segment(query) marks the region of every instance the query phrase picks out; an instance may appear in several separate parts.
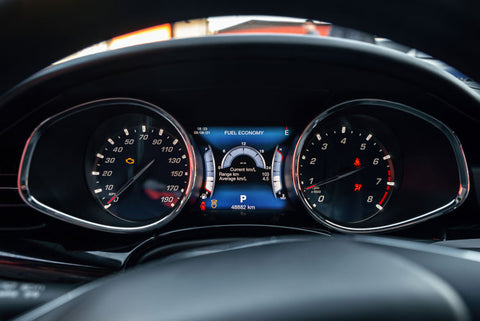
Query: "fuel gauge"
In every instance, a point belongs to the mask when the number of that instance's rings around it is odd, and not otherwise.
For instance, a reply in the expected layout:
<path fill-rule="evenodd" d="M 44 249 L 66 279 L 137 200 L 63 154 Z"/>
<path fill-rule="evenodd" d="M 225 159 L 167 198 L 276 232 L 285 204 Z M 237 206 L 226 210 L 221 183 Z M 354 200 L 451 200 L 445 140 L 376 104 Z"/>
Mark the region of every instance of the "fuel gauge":
<path fill-rule="evenodd" d="M 272 168 L 272 187 L 275 198 L 286 199 L 286 193 L 284 189 L 282 177 L 283 177 L 283 170 L 284 160 L 285 148 L 277 145 L 274 152 Z"/>

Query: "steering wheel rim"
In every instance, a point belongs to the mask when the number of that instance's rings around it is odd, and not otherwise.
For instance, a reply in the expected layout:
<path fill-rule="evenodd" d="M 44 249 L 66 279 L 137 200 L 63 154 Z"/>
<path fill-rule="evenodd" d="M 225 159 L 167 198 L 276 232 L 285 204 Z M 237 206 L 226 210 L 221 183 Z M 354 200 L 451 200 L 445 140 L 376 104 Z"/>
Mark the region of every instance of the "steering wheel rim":
<path fill-rule="evenodd" d="M 127 320 L 297 320 L 407 320 L 470 320 L 469 312 L 458 292 L 449 283 L 411 258 L 384 249 L 398 246 L 405 249 L 401 241 L 375 246 L 367 239 L 308 237 L 282 237 L 275 239 L 263 239 L 202 248 L 196 255 L 189 255 L 152 262 L 122 274 L 98 281 L 78 290 L 73 294 L 68 294 L 15 320 L 20 321 L 98 320 L 102 319 Z M 416 251 L 425 251 L 416 245 Z M 437 253 L 440 257 L 449 255 Z"/>

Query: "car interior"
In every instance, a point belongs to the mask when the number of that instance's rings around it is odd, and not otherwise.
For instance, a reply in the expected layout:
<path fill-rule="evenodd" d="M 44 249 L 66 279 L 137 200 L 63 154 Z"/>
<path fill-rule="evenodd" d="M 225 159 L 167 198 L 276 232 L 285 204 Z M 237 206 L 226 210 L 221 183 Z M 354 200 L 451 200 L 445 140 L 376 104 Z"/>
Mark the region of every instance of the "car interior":
<path fill-rule="evenodd" d="M 480 113 L 480 48 L 478 44 L 480 4 L 469 1 L 350 1 L 197 1 L 34 1 L 7 0 L 0 3 L 3 46 L 0 57 L 0 319 L 21 321 L 98 320 L 480 320 L 480 153 L 478 147 Z"/>

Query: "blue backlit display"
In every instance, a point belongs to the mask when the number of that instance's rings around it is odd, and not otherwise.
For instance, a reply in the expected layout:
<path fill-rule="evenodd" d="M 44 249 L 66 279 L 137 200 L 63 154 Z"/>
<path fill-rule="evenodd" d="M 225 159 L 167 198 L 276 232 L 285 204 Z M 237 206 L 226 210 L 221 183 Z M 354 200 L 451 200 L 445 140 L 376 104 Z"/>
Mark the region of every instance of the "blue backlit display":
<path fill-rule="evenodd" d="M 194 134 L 198 139 L 204 161 L 205 173 L 204 182 L 199 205 L 200 209 L 207 212 L 224 211 L 237 211 L 243 213 L 258 211 L 281 210 L 287 207 L 286 193 L 283 180 L 284 158 L 291 142 L 292 131 L 287 127 L 197 127 Z"/>
<path fill-rule="evenodd" d="M 290 135 L 290 129 L 283 127 L 251 128 L 240 128 L 236 127 L 232 128 L 214 127 L 204 131 L 205 134 L 201 135 L 204 140 L 216 148 L 229 148 L 240 145 L 244 142 L 246 142 L 248 146 L 267 150 L 274 149 L 275 146 L 285 141 Z"/>

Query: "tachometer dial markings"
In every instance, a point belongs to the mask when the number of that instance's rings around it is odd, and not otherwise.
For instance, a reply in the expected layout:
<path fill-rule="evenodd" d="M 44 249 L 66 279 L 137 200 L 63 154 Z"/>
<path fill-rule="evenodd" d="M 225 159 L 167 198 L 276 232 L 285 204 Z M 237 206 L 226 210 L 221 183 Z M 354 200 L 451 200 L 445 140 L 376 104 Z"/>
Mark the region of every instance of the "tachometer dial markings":
<path fill-rule="evenodd" d="M 328 130 L 313 132 L 305 139 L 304 146 L 310 147 L 299 151 L 297 164 L 299 188 L 302 199 L 315 214 L 337 222 L 354 224 L 371 218 L 383 210 L 391 194 L 391 187 L 396 186 L 393 180 L 392 155 L 387 152 L 373 134 L 344 125 Z M 377 145 L 383 147 L 378 150 Z M 322 140 L 317 139 L 320 135 Z"/>

